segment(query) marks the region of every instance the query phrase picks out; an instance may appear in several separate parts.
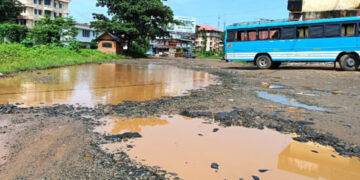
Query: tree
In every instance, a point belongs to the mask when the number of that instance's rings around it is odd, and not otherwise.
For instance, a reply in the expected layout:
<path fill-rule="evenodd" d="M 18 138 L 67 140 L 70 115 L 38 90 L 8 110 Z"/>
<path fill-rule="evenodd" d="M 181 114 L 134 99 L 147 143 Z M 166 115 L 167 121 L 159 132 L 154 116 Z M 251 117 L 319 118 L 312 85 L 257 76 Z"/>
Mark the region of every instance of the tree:
<path fill-rule="evenodd" d="M 109 18 L 102 14 L 93 14 L 96 20 L 90 24 L 99 31 L 106 32 L 110 32 L 125 39 L 130 52 L 132 47 L 133 43 L 140 45 L 148 45 L 148 39 L 154 39 L 157 37 L 163 37 L 169 35 L 166 29 L 167 25 L 174 23 L 179 24 L 174 18 L 173 12 L 170 7 L 163 4 L 161 0 L 98 0 L 97 6 L 106 7 L 108 8 L 108 15 L 112 17 Z"/>
<path fill-rule="evenodd" d="M 17 0 L 1 0 L 0 3 L 0 23 L 7 22 L 15 22 L 17 17 L 19 16 L 24 9 L 25 8 L 22 3 Z"/>
<path fill-rule="evenodd" d="M 8 23 L 2 23 L 4 24 L 0 24 L 0 43 L 8 42 L 11 43 L 19 43 L 26 38 L 27 28 L 21 25 L 14 24 Z"/>
<path fill-rule="evenodd" d="M 75 21 L 71 18 L 63 18 L 59 17 L 52 20 L 49 16 L 45 16 L 45 17 L 35 22 L 35 24 L 34 28 L 30 29 L 29 32 L 29 37 L 33 39 L 36 45 L 37 44 L 49 44 L 51 43 L 60 44 L 62 40 L 72 40 L 78 33 L 78 31 L 75 27 Z"/>

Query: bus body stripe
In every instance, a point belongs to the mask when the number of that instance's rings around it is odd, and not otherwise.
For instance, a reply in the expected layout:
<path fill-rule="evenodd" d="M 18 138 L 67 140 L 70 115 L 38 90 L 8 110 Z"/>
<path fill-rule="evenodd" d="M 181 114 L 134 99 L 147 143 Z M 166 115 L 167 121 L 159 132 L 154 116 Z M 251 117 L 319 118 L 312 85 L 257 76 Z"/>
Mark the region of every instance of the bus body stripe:
<path fill-rule="evenodd" d="M 290 59 L 288 60 L 297 59 L 312 59 L 316 60 L 329 59 L 334 59 L 334 61 L 337 57 L 341 52 L 342 51 L 308 51 L 306 52 L 271 52 L 269 53 L 272 59 L 275 60 L 283 60 Z M 250 59 L 254 59 L 257 53 L 227 53 L 227 59 L 231 60 L 232 59 L 244 59 L 248 60 Z M 360 53 L 360 51 L 357 51 L 357 53 Z"/>

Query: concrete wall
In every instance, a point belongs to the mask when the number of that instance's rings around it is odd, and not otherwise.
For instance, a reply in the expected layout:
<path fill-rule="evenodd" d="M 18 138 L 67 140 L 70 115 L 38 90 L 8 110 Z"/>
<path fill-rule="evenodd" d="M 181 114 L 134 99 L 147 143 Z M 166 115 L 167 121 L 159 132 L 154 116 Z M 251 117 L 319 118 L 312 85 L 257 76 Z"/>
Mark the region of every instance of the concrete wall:
<path fill-rule="evenodd" d="M 357 9 L 360 5 L 360 0 L 303 0 L 303 5 L 302 10 L 303 12 L 322 11 L 341 10 Z"/>

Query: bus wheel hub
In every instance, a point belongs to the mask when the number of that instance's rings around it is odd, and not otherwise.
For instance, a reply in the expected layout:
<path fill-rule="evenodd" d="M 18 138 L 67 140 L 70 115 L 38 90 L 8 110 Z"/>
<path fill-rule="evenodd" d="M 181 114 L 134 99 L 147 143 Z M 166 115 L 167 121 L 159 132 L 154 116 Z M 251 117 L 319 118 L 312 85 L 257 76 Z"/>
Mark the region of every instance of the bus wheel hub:
<path fill-rule="evenodd" d="M 348 58 L 346 61 L 347 65 L 350 67 L 354 66 L 355 64 L 355 60 L 352 58 Z"/>

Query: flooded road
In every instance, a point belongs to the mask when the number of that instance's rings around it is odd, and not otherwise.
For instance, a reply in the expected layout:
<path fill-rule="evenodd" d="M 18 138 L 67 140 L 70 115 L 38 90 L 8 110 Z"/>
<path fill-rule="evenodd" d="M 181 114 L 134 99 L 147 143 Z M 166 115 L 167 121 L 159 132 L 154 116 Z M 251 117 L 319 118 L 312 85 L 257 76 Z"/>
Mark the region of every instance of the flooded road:
<path fill-rule="evenodd" d="M 8 103 L 13 104 L 18 103 L 25 107 L 59 104 L 76 104 L 86 106 L 93 106 L 97 104 L 118 104 L 125 100 L 136 101 L 142 101 L 160 98 L 164 96 L 178 96 L 183 95 L 189 90 L 203 88 L 211 84 L 215 84 L 215 78 L 208 73 L 182 69 L 173 66 L 149 64 L 145 65 L 102 64 L 102 65 L 93 64 L 89 65 L 74 66 L 37 71 L 30 73 L 23 73 L 11 78 L 0 79 L 0 104 L 4 104 Z"/>
<path fill-rule="evenodd" d="M 102 120 L 107 124 L 99 127 L 94 131 L 110 135 L 128 132 L 136 132 L 141 134 L 142 138 L 132 139 L 126 142 L 105 144 L 101 148 L 113 153 L 119 150 L 125 151 L 133 160 L 149 166 L 158 166 L 166 171 L 176 173 L 180 178 L 189 179 L 250 179 L 254 176 L 264 179 L 282 179 L 286 180 L 323 179 L 333 180 L 348 179 L 360 179 L 360 160 L 353 158 L 345 158 L 337 155 L 332 148 L 312 143 L 302 143 L 292 140 L 292 135 L 285 135 L 269 129 L 262 130 L 239 127 L 232 127 L 224 128 L 214 124 L 212 120 L 194 119 L 178 116 L 171 117 L 161 116 L 162 117 L 139 118 L 131 119 L 111 117 Z M 218 169 L 212 168 L 212 164 L 218 165 Z"/>

